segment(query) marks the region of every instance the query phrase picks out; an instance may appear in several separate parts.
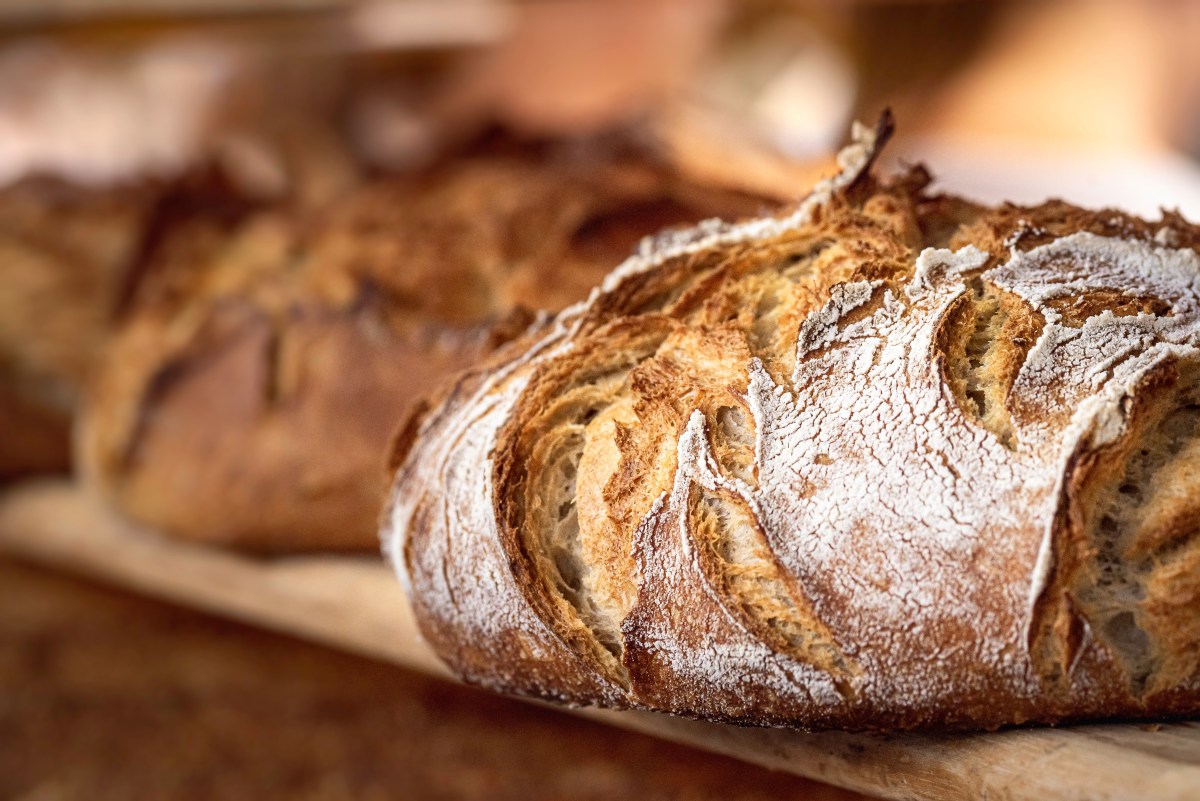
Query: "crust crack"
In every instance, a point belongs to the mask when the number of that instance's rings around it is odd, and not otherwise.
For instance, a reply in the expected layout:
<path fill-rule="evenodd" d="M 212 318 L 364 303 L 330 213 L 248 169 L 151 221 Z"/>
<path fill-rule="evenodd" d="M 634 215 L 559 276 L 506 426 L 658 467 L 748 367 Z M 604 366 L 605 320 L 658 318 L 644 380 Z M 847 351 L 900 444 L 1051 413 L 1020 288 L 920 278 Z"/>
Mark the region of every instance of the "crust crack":
<path fill-rule="evenodd" d="M 978 276 L 968 282 L 969 291 L 951 313 L 941 335 L 946 379 L 966 416 L 991 433 L 1009 450 L 1016 450 L 1018 443 L 1018 433 L 1006 403 L 1014 381 L 1035 338 L 1036 317 Z"/>
<path fill-rule="evenodd" d="M 786 653 L 799 662 L 818 668 L 832 677 L 836 688 L 843 697 L 854 697 L 852 678 L 861 671 L 833 641 L 832 635 L 817 617 L 795 581 L 778 562 L 755 516 L 744 500 L 731 492 L 697 485 L 698 492 L 692 492 L 689 513 L 689 528 L 696 542 L 702 549 L 710 574 L 720 585 L 720 593 L 751 631 L 777 652 Z"/>

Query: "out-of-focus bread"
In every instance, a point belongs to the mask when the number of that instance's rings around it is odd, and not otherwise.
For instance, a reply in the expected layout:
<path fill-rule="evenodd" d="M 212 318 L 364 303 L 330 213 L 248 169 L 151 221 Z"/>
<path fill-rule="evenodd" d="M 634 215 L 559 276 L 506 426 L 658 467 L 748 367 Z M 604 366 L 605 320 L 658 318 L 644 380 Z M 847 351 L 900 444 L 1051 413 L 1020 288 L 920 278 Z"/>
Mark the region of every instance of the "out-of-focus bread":
<path fill-rule="evenodd" d="M 51 179 L 30 179 L 0 190 L 0 449 L 0 480 L 32 472 L 64 470 L 69 462 L 69 434 L 71 414 L 82 385 L 100 353 L 124 295 L 140 248 L 144 226 L 152 211 L 152 194 L 145 188 L 94 190 Z"/>
<path fill-rule="evenodd" d="M 70 464 L 70 427 L 80 395 L 100 360 L 111 335 L 150 275 L 196 257 L 198 251 L 221 239 L 254 208 L 286 202 L 305 208 L 316 206 L 358 182 L 356 167 L 344 147 L 312 120 L 298 120 L 283 134 L 226 142 L 222 153 L 200 154 L 186 170 L 169 176 L 129 175 L 124 183 L 90 185 L 63 177 L 27 177 L 0 190 L 0 378 L 0 480 L 38 472 L 66 470 Z"/>
<path fill-rule="evenodd" d="M 425 638 L 460 676 L 483 686 L 572 703 L 644 708 L 741 723 L 861 729 L 988 728 L 1017 723 L 1198 713 L 1200 697 L 1200 229 L 1171 214 L 1151 223 L 1114 210 L 1092 212 L 1063 203 L 989 208 L 926 192 L 929 176 L 919 167 L 884 180 L 870 174 L 880 137 L 865 135 L 842 155 L 843 170 L 789 214 L 730 226 L 708 225 L 660 238 L 609 276 L 588 303 L 557 316 L 457 380 L 434 407 L 410 421 L 397 440 L 397 471 L 382 533 Z"/>
<path fill-rule="evenodd" d="M 644 236 L 665 227 L 712 217 L 738 218 L 762 209 L 769 200 L 687 177 L 642 145 L 606 137 L 593 143 L 491 146 L 485 154 L 456 158 L 420 176 L 381 180 L 315 212 L 262 212 L 218 242 L 182 236 L 166 241 L 155 274 L 165 278 L 149 291 L 114 343 L 88 402 L 78 444 L 86 477 L 129 516 L 172 535 L 260 550 L 368 549 L 377 547 L 376 523 L 382 499 L 387 439 L 417 399 L 446 377 L 525 329 L 538 309 L 556 310 L 578 300 Z"/>

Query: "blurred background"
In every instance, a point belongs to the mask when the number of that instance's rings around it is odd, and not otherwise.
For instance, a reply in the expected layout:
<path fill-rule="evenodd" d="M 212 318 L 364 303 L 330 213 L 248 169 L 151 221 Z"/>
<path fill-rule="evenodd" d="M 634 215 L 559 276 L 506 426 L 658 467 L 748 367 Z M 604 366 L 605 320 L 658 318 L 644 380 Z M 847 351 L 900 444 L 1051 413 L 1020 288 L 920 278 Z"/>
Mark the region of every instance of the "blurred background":
<path fill-rule="evenodd" d="M 1124 171 L 1146 166 L 1157 181 L 1174 167 L 1185 184 L 1200 148 L 1200 56 L 1195 47 L 1200 8 L 1190 0 L 1019 2 L 1012 1 L 770 0 L 616 0 L 612 2 L 477 0 L 352 2 L 348 0 L 54 0 L 39 2 L 0 3 L 0 178 L 10 182 L 31 174 L 53 174 L 97 186 L 177 173 L 207 156 L 237 162 L 236 175 L 262 192 L 280 191 L 285 170 L 263 141 L 290 137 L 293 148 L 338 149 L 360 169 L 403 171 L 428 162 L 489 126 L 501 125 L 528 136 L 576 136 L 653 115 L 669 117 L 672 135 L 687 136 L 731 120 L 797 159 L 825 159 L 843 141 L 851 119 L 871 120 L 887 105 L 899 119 L 898 158 L 938 157 L 944 179 L 963 191 L 992 192 L 1007 174 L 1018 191 L 1094 192 L 1096 202 L 1124 201 L 1120 186 L 1143 208 L 1142 186 Z M 1098 161 L 1121 176 L 1090 175 L 1088 164 Z M 1194 189 L 1179 188 L 1179 202 L 1196 203 Z M 1039 175 L 1056 168 L 1075 184 Z"/>
<path fill-rule="evenodd" d="M 895 0 L 155 0 L 0 0 L 0 480 L 70 470 L 72 420 L 110 337 L 138 307 L 151 266 L 181 219 L 205 218 L 210 240 L 262 209 L 326 213 L 367 185 L 428 174 L 467 155 L 552 143 L 556 158 L 618 130 L 653 139 L 691 181 L 787 204 L 828 171 L 851 123 L 893 109 L 898 127 L 886 163 L 927 162 L 939 188 L 987 201 L 1038 202 L 1051 196 L 1157 216 L 1160 206 L 1200 219 L 1200 3 L 1192 0 Z M 663 798 L 856 797 L 446 685 L 103 588 L 0 556 L 0 798 L 615 798 L 632 794 Z M 536 309 L 546 305 L 516 286 L 511 303 Z M 500 203 L 484 193 L 478 213 Z"/>

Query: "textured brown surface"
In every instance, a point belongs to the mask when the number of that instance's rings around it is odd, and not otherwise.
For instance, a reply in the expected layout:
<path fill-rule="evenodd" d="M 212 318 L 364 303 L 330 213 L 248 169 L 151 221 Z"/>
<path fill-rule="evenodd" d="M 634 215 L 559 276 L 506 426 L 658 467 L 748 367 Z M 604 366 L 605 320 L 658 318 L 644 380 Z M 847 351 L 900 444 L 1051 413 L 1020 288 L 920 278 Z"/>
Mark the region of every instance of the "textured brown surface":
<path fill-rule="evenodd" d="M 216 166 L 198 167 L 163 181 L 147 177 L 131 184 L 92 187 L 52 178 L 28 178 L 0 190 L 0 372 L 0 480 L 38 472 L 64 471 L 70 462 L 70 430 L 73 414 L 94 372 L 98 369 L 110 338 L 156 261 L 148 257 L 158 249 L 166 232 L 184 226 L 199 234 L 217 237 L 252 207 L 255 201 L 232 184 L 232 176 Z"/>
<path fill-rule="evenodd" d="M 631 798 L 714 799 L 853 799 L 861 796 L 418 676 L 387 665 L 345 655 L 1 559 L 0 568 L 0 797 L 19 799 L 240 799 L 247 798 L 346 799 L 610 799 Z"/>
<path fill-rule="evenodd" d="M 261 550 L 374 549 L 387 441 L 415 399 L 432 390 L 441 379 L 522 330 L 537 309 L 558 309 L 578 300 L 645 235 L 669 226 L 714 216 L 736 218 L 760 210 L 766 201 L 680 175 L 647 147 L 619 138 L 585 143 L 510 146 L 451 161 L 426 175 L 369 183 L 339 201 L 305 213 L 274 211 L 255 215 L 230 236 L 186 229 L 164 239 L 154 274 L 168 277 L 151 287 L 114 344 L 86 407 L 79 456 L 87 476 L 129 516 L 170 534 Z"/>
<path fill-rule="evenodd" d="M 0 480 L 27 473 L 64 469 L 69 462 L 69 422 L 73 406 L 109 332 L 151 208 L 151 194 L 141 189 L 90 190 L 51 180 L 28 180 L 0 190 L 0 411 Z"/>
<path fill-rule="evenodd" d="M 561 316 L 460 380 L 437 407 L 399 437 L 395 503 L 384 526 L 392 556 L 409 581 L 421 630 L 457 673 L 486 686 L 580 703 L 651 708 L 717 720 L 849 729 L 988 728 L 1014 723 L 1195 713 L 1200 707 L 1200 644 L 1194 639 L 1200 552 L 1194 420 L 1200 405 L 1200 230 L 1169 213 L 1159 223 L 1052 202 L 1032 208 L 986 208 L 925 192 L 930 177 L 921 167 L 884 179 L 867 172 L 874 148 L 868 139 L 845 153 L 846 171 L 788 217 L 665 237 L 639 262 L 626 266 L 587 307 Z"/>

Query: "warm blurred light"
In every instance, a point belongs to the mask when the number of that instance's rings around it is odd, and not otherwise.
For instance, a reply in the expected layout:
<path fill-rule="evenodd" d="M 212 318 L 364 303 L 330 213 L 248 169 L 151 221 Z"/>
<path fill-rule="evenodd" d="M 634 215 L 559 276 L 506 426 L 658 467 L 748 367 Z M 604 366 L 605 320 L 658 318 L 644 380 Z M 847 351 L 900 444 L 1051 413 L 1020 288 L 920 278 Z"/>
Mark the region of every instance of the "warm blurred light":
<path fill-rule="evenodd" d="M 356 155 L 379 169 L 402 170 L 425 164 L 494 124 L 529 136 L 572 136 L 654 115 L 679 103 L 698 102 L 802 160 L 818 159 L 837 148 L 853 116 L 871 117 L 887 104 L 896 108 L 899 146 L 912 139 L 1089 149 L 1099 153 L 1166 152 L 1181 145 L 1200 150 L 1200 38 L 1200 4 L 1191 0 L 1018 2 L 998 0 L 791 2 L 784 0 L 345 0 L 61 0 L 49 3 L 0 1 L 0 22 L 43 20 L 42 39 L 21 39 L 12 31 L 0 52 L 0 183 L 29 172 L 51 172 L 91 184 L 178 171 L 218 125 L 231 97 L 245 91 L 267 121 L 306 102 L 327 127 L 346 133 Z M 227 153 L 265 185 L 280 168 L 234 138 Z M 121 15 L 143 14 L 130 37 Z M 93 47 L 102 28 L 105 48 Z"/>
<path fill-rule="evenodd" d="M 236 55 L 212 43 L 178 42 L 169 45 L 151 46 L 126 55 L 85 53 L 36 39 L 0 51 L 0 183 L 34 172 L 61 175 L 86 184 L 114 183 L 135 177 L 176 173 L 192 158 L 212 121 L 213 108 L 235 69 Z"/>
<path fill-rule="evenodd" d="M 512 35 L 499 46 L 466 62 L 467 84 L 462 86 L 459 102 L 489 106 L 500 121 L 526 132 L 552 135 L 575 134 L 613 125 L 660 105 L 685 89 L 717 36 L 726 9 L 721 0 L 563 0 L 559 2 L 531 2 L 514 5 L 518 12 Z"/>
<path fill-rule="evenodd" d="M 1166 148 L 1167 109 L 1176 99 L 1168 97 L 1172 59 L 1167 34 L 1173 19 L 1158 2 L 1132 3 L 1097 0 L 1065 0 L 1041 4 L 1010 4 L 984 48 L 959 74 L 947 77 L 943 91 L 926 108 L 927 115 L 922 124 L 961 138 L 1053 143 L 1111 151 L 1152 151 Z"/>
<path fill-rule="evenodd" d="M 852 115 L 856 85 L 853 69 L 845 55 L 827 42 L 813 40 L 786 64 L 766 85 L 752 107 L 778 146 L 786 152 L 797 157 L 810 157 L 828 152 L 844 139 Z"/>
<path fill-rule="evenodd" d="M 732 116 L 754 125 L 778 147 L 795 157 L 810 158 L 833 151 L 840 144 L 851 121 L 858 87 L 854 65 L 844 47 L 814 21 L 792 11 L 768 13 L 737 24 L 733 38 L 718 50 L 709 71 L 698 78 L 696 90 L 725 106 Z"/>
<path fill-rule="evenodd" d="M 512 4 L 498 0 L 457 0 L 450 2 L 439 0 L 377 0 L 356 5 L 350 13 L 349 28 L 356 44 L 370 48 L 390 49 L 397 48 L 425 48 L 495 44 L 511 34 L 515 22 Z"/>

